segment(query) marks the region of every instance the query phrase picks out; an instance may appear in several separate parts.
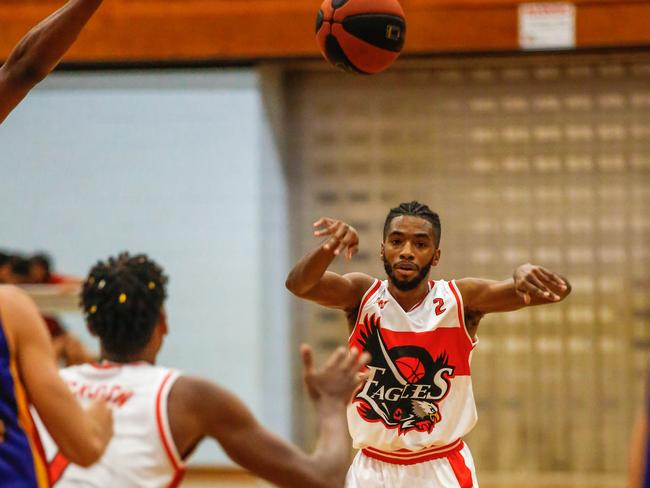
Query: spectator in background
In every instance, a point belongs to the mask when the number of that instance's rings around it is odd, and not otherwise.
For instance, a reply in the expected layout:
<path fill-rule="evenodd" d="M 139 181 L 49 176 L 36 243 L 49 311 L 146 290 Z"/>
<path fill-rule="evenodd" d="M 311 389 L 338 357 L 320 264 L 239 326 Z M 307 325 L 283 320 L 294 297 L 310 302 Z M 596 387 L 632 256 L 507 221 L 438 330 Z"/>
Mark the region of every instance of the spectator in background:
<path fill-rule="evenodd" d="M 65 284 L 69 283 L 76 284 L 81 284 L 82 279 L 75 277 L 52 272 L 52 261 L 50 256 L 45 253 L 37 253 L 29 258 L 29 275 L 31 283 L 44 284 Z"/>
<path fill-rule="evenodd" d="M 89 351 L 79 338 L 65 328 L 57 317 L 44 315 L 43 317 L 49 330 L 58 362 L 66 366 L 70 366 L 90 362 L 96 360 L 96 355 Z M 49 255 L 42 253 L 36 253 L 27 260 L 26 273 L 26 278 L 30 284 L 53 285 L 78 284 L 82 280 L 54 273 L 52 269 L 52 261 Z"/>
<path fill-rule="evenodd" d="M 21 285 L 30 283 L 29 270 L 29 260 L 22 255 L 14 255 L 9 258 L 10 268 L 10 284 Z"/>
<path fill-rule="evenodd" d="M 10 255 L 4 251 L 0 251 L 0 284 L 7 283 L 7 278 L 9 271 L 9 261 Z"/>
<path fill-rule="evenodd" d="M 19 254 L 13 254 L 6 252 L 0 252 L 0 283 L 18 285 L 63 285 L 72 284 L 76 293 L 79 279 L 58 274 L 52 271 L 51 259 L 46 253 L 39 253 L 27 258 Z M 97 357 L 82 343 L 79 338 L 65 328 L 57 317 L 48 315 L 42 315 L 51 337 L 58 362 L 65 366 L 75 365 L 94 361 Z"/>

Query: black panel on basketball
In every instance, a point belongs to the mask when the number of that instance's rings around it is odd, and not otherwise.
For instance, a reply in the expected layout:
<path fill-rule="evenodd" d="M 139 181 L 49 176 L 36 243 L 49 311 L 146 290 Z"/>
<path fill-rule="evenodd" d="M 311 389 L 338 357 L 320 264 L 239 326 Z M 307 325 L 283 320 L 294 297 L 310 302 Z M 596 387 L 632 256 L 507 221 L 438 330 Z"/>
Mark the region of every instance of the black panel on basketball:
<path fill-rule="evenodd" d="M 316 33 L 318 33 L 318 32 L 322 26 L 324 19 L 324 14 L 322 10 L 319 10 L 317 15 L 316 24 Z"/>
<path fill-rule="evenodd" d="M 405 39 L 405 31 L 406 27 L 404 19 L 393 15 L 381 14 L 361 14 L 347 17 L 343 20 L 342 25 L 345 31 L 375 46 L 389 51 L 398 52 L 402 50 Z"/>
<path fill-rule="evenodd" d="M 346 71 L 363 74 L 367 74 L 354 66 L 347 57 L 336 38 L 332 35 L 328 35 L 326 41 L 326 48 L 327 56 L 331 63 L 337 67 L 345 70 Z"/>
<path fill-rule="evenodd" d="M 342 7 L 343 5 L 349 1 L 350 0 L 332 0 L 332 7 L 335 9 Z"/>

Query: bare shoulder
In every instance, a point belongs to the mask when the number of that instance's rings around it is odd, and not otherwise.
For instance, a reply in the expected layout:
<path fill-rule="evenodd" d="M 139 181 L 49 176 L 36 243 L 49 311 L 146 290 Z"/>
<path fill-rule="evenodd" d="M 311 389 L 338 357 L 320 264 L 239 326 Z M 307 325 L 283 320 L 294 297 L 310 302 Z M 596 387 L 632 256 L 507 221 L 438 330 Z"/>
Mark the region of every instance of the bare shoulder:
<path fill-rule="evenodd" d="M 42 320 L 34 303 L 25 291 L 17 287 L 10 285 L 0 285 L 0 316 L 7 322 L 4 326 L 14 327 L 17 322 L 21 324 L 20 330 L 31 329 L 35 324 L 39 324 Z"/>
<path fill-rule="evenodd" d="M 170 409 L 176 409 L 194 416 L 198 420 L 208 420 L 213 424 L 216 418 L 233 419 L 236 415 L 231 417 L 229 413 L 246 410 L 242 401 L 235 395 L 225 388 L 205 379 L 193 376 L 182 375 L 175 382 L 170 392 L 169 399 Z"/>
<path fill-rule="evenodd" d="M 353 286 L 360 300 L 363 295 L 372 285 L 375 282 L 376 278 L 361 272 L 354 272 L 343 275 L 347 279 L 348 279 Z"/>
<path fill-rule="evenodd" d="M 455 279 L 454 281 L 458 289 L 461 293 L 463 295 L 473 294 L 474 293 L 482 290 L 486 287 L 490 286 L 494 286 L 501 282 L 482 278 L 470 277 L 463 277 L 465 278 Z"/>
<path fill-rule="evenodd" d="M 27 293 L 23 290 L 13 285 L 0 285 L 0 303 L 5 304 L 11 304 L 12 301 L 17 301 L 28 299 Z"/>

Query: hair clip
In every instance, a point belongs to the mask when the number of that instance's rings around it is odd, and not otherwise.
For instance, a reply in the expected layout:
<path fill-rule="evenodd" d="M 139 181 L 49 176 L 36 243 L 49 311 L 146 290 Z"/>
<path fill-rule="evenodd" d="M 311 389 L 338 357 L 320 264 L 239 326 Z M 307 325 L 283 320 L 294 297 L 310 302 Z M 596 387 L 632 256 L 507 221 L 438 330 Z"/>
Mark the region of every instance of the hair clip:
<path fill-rule="evenodd" d="M 121 293 L 119 296 L 118 300 L 121 305 L 127 301 L 127 295 L 125 293 Z"/>
<path fill-rule="evenodd" d="M 155 289 L 156 287 L 156 283 L 152 281 L 151 280 L 148 284 L 148 288 L 151 290 Z"/>
<path fill-rule="evenodd" d="M 90 314 L 95 314 L 97 310 L 97 305 L 93 304 L 90 308 L 89 310 Z"/>
<path fill-rule="evenodd" d="M 101 290 L 104 288 L 106 283 L 105 280 L 102 279 L 98 284 L 98 289 Z"/>

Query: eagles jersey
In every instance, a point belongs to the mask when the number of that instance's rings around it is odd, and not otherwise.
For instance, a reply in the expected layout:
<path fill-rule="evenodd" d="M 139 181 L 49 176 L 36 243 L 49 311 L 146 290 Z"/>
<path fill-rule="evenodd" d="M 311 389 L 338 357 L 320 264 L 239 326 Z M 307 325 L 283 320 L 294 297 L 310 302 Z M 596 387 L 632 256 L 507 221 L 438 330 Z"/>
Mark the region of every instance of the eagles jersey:
<path fill-rule="evenodd" d="M 369 378 L 361 387 L 348 408 L 348 422 L 355 448 L 362 449 L 365 455 L 384 461 L 408 464 L 438 457 L 449 451 L 458 450 L 462 444 L 461 438 L 473 428 L 477 420 L 470 373 L 471 354 L 475 345 L 465 327 L 462 297 L 453 281 L 430 281 L 428 294 L 408 312 L 404 310 L 388 290 L 388 282 L 376 280 L 362 299 L 353 331 L 349 339 L 349 346 L 368 351 L 372 356 L 368 369 Z"/>

